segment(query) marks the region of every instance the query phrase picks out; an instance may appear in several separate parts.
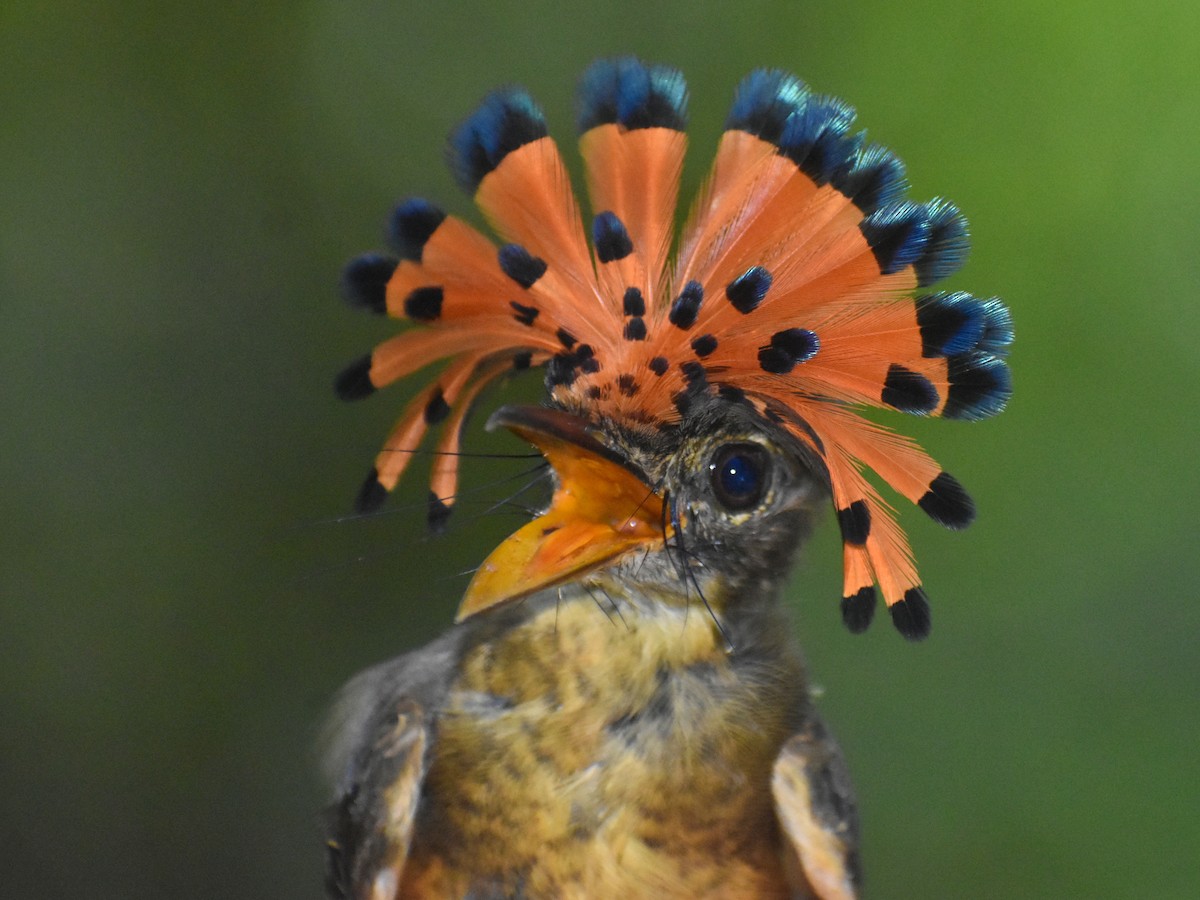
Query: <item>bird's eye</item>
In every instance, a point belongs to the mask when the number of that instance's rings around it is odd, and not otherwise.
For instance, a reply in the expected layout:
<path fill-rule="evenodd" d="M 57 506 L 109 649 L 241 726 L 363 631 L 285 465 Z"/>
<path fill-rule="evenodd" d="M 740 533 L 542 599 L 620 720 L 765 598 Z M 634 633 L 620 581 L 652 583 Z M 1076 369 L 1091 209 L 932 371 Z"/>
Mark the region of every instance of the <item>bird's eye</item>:
<path fill-rule="evenodd" d="M 722 445 L 714 454 L 709 465 L 711 483 L 716 497 L 725 508 L 732 511 L 744 511 L 757 505 L 764 495 L 768 480 L 769 458 L 763 447 L 752 443 Z"/>

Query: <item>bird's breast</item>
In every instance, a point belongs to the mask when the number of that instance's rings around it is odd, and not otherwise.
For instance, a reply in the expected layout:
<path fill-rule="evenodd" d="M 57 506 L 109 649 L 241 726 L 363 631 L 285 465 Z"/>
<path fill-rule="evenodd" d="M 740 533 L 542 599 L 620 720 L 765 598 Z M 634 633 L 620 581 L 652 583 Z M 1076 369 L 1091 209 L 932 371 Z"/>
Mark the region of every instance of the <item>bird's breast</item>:
<path fill-rule="evenodd" d="M 478 890 L 489 896 L 712 896 L 784 896 L 770 783 L 771 767 L 790 724 L 789 712 L 800 708 L 804 677 L 784 659 L 746 658 L 726 651 L 724 639 L 704 609 L 624 603 L 610 593 L 567 597 L 468 647 L 444 709 L 437 716 L 433 752 L 405 880 L 412 896 L 457 896 Z"/>

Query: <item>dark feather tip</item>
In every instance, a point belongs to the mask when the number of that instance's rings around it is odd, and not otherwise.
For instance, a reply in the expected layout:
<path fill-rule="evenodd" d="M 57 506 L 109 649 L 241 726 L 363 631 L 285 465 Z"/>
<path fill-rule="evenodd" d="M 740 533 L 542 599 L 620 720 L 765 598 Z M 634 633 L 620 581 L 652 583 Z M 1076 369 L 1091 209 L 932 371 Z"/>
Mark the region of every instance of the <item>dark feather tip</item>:
<path fill-rule="evenodd" d="M 922 340 L 922 355 L 927 358 L 945 357 L 963 353 L 975 348 L 984 334 L 986 315 L 984 304 L 973 296 L 964 292 L 952 292 L 919 297 L 915 302 L 917 320 Z"/>
<path fill-rule="evenodd" d="M 377 469 L 372 468 L 364 480 L 357 494 L 354 504 L 354 513 L 361 515 L 367 515 L 378 511 L 386 499 L 389 491 L 379 482 Z"/>
<path fill-rule="evenodd" d="M 600 125 L 616 123 L 628 129 L 659 127 L 682 130 L 686 127 L 687 87 L 682 74 L 674 68 L 662 65 L 648 65 L 632 57 L 610 60 L 599 60 L 591 65 L 581 79 L 578 94 L 579 111 L 577 121 L 580 134 Z"/>
<path fill-rule="evenodd" d="M 873 619 L 877 603 L 877 595 L 874 586 L 868 586 L 862 588 L 853 595 L 841 598 L 841 611 L 844 624 L 851 633 L 858 634 L 865 632 Z"/>
<path fill-rule="evenodd" d="M 834 186 L 845 195 L 866 215 L 902 198 L 908 188 L 904 165 L 901 160 L 890 151 L 878 144 L 871 144 L 860 151 L 844 173 L 838 173 L 833 180 Z"/>
<path fill-rule="evenodd" d="M 345 267 L 342 277 L 342 293 L 347 302 L 354 307 L 364 309 L 376 314 L 386 314 L 386 287 L 397 266 L 397 259 L 379 254 L 366 254 L 353 260 Z"/>
<path fill-rule="evenodd" d="M 979 301 L 984 311 L 984 323 L 983 332 L 976 348 L 983 352 L 1002 357 L 1007 355 L 1014 337 L 1014 327 L 1010 311 L 998 297 Z"/>
<path fill-rule="evenodd" d="M 366 354 L 353 362 L 339 373 L 335 380 L 335 390 L 339 398 L 346 401 L 362 399 L 375 392 L 376 388 L 370 379 L 370 373 L 372 358 L 370 354 Z"/>
<path fill-rule="evenodd" d="M 965 262 L 969 251 L 969 239 L 966 219 L 954 205 L 942 200 L 935 200 L 926 205 L 929 233 L 928 238 L 920 255 L 914 262 L 919 286 L 925 286 L 943 280 L 959 270 Z"/>
<path fill-rule="evenodd" d="M 529 94 L 521 88 L 509 88 L 494 92 L 486 97 L 478 108 L 450 137 L 449 152 L 451 166 L 459 182 L 468 193 L 474 194 L 482 180 L 498 166 L 508 154 L 527 144 L 545 137 L 547 130 L 543 113 Z"/>
<path fill-rule="evenodd" d="M 779 140 L 779 150 L 819 185 L 841 180 L 851 169 L 860 152 L 864 138 L 860 135 L 848 136 L 847 131 L 854 121 L 855 109 L 837 98 L 811 97 L 802 109 L 786 123 Z"/>
<path fill-rule="evenodd" d="M 1004 409 L 1012 394 L 1011 373 L 1005 361 L 984 353 L 973 352 L 948 358 L 949 392 L 942 416 L 949 419 L 977 420 L 996 415 Z"/>
<path fill-rule="evenodd" d="M 889 607 L 893 623 L 902 636 L 911 641 L 921 640 L 929 635 L 931 628 L 931 611 L 926 595 L 920 587 L 914 587 L 905 592 L 904 598 Z"/>
<path fill-rule="evenodd" d="M 424 246 L 446 217 L 445 212 L 431 203 L 421 198 L 412 198 L 400 203 L 392 213 L 388 231 L 388 243 L 401 259 L 421 262 Z"/>
<path fill-rule="evenodd" d="M 923 375 L 898 364 L 892 364 L 889 368 L 880 397 L 883 403 L 901 411 L 915 415 L 926 415 L 936 409 L 940 399 L 934 385 Z"/>
<path fill-rule="evenodd" d="M 917 261 L 924 251 L 930 236 L 930 223 L 925 207 L 908 201 L 900 201 L 888 205 L 867 216 L 860 224 L 860 229 L 874 253 L 882 274 L 889 275 L 898 272 Z"/>
<path fill-rule="evenodd" d="M 973 500 L 960 483 L 948 473 L 943 471 L 931 481 L 927 491 L 918 501 L 918 505 L 935 522 L 953 530 L 960 530 L 967 527 L 974 520 L 976 512 Z"/>
<path fill-rule="evenodd" d="M 803 108 L 809 96 L 809 90 L 805 84 L 791 74 L 777 70 L 758 69 L 750 73 L 737 87 L 734 102 L 725 124 L 726 129 L 744 131 L 778 146 L 787 121 Z"/>
<path fill-rule="evenodd" d="M 427 515 L 427 525 L 431 533 L 440 534 L 444 532 L 452 510 L 452 505 L 440 498 L 431 491 L 428 496 Z"/>
<path fill-rule="evenodd" d="M 442 390 L 438 386 L 433 392 L 425 406 L 423 414 L 426 424 L 431 426 L 440 423 L 450 414 L 451 410 L 444 397 Z"/>

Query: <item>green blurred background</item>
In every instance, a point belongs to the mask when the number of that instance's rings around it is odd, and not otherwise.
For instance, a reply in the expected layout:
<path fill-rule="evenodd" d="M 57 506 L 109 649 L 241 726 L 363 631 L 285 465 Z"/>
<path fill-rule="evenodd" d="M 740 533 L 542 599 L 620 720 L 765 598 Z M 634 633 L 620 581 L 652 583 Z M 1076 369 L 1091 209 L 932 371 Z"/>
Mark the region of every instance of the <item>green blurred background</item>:
<path fill-rule="evenodd" d="M 556 134 L 570 145 L 573 81 L 595 55 L 632 52 L 684 68 L 692 89 L 693 142 L 686 191 L 699 183 L 736 81 L 753 66 L 782 66 L 857 105 L 862 123 L 906 160 L 917 198 L 946 194 L 971 218 L 974 256 L 952 285 L 1007 298 L 1016 318 L 1015 398 L 1005 416 L 978 425 L 902 421 L 977 495 L 981 520 L 965 534 L 950 534 L 903 510 L 936 611 L 933 638 L 908 646 L 884 623 L 857 639 L 837 623 L 840 559 L 830 526 L 811 547 L 794 591 L 796 617 L 829 717 L 847 749 L 861 796 L 868 898 L 1194 897 L 1200 889 L 1200 606 L 1195 599 L 1200 232 L 1200 8 L 1193 3 L 1010 2 L 986 8 L 957 2 L 521 3 L 85 3 L 7 0 L 0 8 L 0 359 L 4 516 L 0 547 L 0 876 L 6 898 L 319 897 L 322 856 L 316 745 L 323 708 L 341 681 L 363 666 L 425 641 L 449 623 L 467 571 L 516 521 L 464 510 L 448 537 L 425 538 L 419 472 L 380 519 L 338 522 L 406 393 L 402 387 L 350 408 L 331 397 L 331 375 L 390 329 L 342 309 L 336 287 L 343 261 L 378 245 L 391 203 L 413 192 L 468 210 L 443 165 L 443 136 L 492 85 L 521 81 L 542 99 Z M 471 466 L 472 498 L 498 499 L 525 462 Z M 474 430 L 468 446 L 518 448 Z"/>

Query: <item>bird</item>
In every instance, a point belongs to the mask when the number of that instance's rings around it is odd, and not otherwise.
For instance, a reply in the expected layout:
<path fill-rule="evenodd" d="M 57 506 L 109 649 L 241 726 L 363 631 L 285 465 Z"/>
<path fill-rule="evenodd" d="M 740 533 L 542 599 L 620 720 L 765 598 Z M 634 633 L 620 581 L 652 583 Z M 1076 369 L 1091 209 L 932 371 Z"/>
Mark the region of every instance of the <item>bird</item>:
<path fill-rule="evenodd" d="M 854 128 L 855 110 L 779 69 L 756 69 L 738 84 L 711 171 L 679 228 L 676 210 L 686 147 L 688 87 L 677 68 L 623 56 L 594 62 L 579 81 L 577 123 L 589 205 L 586 215 L 541 109 L 523 87 L 494 90 L 449 136 L 448 163 L 499 241 L 423 198 L 401 201 L 388 225 L 390 252 L 360 255 L 343 272 L 343 293 L 353 306 L 410 323 L 337 376 L 337 394 L 355 401 L 440 361 L 445 367 L 411 398 L 356 496 L 358 513 L 378 511 L 428 437 L 433 445 L 427 518 L 441 529 L 454 506 L 466 418 L 489 383 L 540 367 L 546 388 L 540 404 L 499 406 L 486 421 L 533 445 L 548 465 L 550 501 L 480 564 L 447 631 L 427 645 L 365 670 L 345 687 L 332 715 L 326 885 L 330 897 L 360 900 L 441 897 L 854 898 L 861 886 L 857 804 L 843 752 L 819 713 L 783 593 L 797 551 L 832 503 L 843 546 L 842 620 L 852 633 L 867 629 L 881 597 L 899 634 L 918 641 L 931 631 L 930 607 L 905 534 L 864 468 L 948 529 L 964 529 L 976 515 L 970 494 L 914 441 L 865 415 L 869 409 L 971 421 L 999 414 L 1011 396 L 1012 317 L 1001 299 L 931 288 L 965 263 L 969 236 L 963 214 L 948 200 L 912 201 L 901 159 Z"/>

